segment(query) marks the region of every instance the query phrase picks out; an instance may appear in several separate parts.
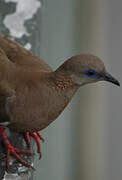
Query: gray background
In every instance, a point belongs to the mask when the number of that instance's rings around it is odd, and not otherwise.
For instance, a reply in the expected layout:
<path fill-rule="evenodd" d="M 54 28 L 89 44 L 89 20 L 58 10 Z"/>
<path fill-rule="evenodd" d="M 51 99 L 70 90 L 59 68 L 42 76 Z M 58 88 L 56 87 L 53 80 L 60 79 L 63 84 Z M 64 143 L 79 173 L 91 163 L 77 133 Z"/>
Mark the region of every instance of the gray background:
<path fill-rule="evenodd" d="M 41 133 L 45 139 L 45 143 L 42 146 L 43 157 L 40 162 L 37 157 L 35 161 L 36 172 L 34 174 L 34 180 L 84 180 L 122 180 L 122 144 L 121 140 L 122 134 L 121 107 L 122 102 L 121 87 L 119 88 L 104 82 L 100 83 L 86 86 L 80 89 L 73 99 L 69 106 L 65 110 L 59 118 Z M 55 69 L 67 58 L 79 52 L 88 52 L 99 56 L 105 63 L 109 72 L 122 81 L 122 76 L 121 67 L 122 63 L 121 59 L 122 43 L 122 25 L 121 21 L 122 17 L 122 12 L 121 10 L 122 4 L 121 0 L 73 0 L 43 0 L 39 15 L 36 17 L 38 21 L 38 25 L 32 34 L 35 32 L 39 35 L 34 37 L 36 41 L 33 45 L 38 44 L 39 51 L 34 49 L 35 53 L 43 58 Z"/>
<path fill-rule="evenodd" d="M 35 174 L 35 179 L 39 179 L 39 177 L 43 179 L 58 180 L 76 179 L 89 180 L 122 180 L 122 146 L 121 139 L 122 135 L 121 106 L 122 99 L 121 92 L 121 88 L 114 87 L 112 84 L 102 83 L 91 85 L 81 88 L 70 104 L 56 122 L 55 122 L 47 129 L 43 131 L 43 135 L 45 136 L 46 142 L 43 146 L 43 157 L 41 162 L 37 162 L 37 171 Z M 45 58 L 54 69 L 68 57 L 79 52 L 89 52 L 97 55 L 103 59 L 109 71 L 110 72 L 121 81 L 121 70 L 122 60 L 121 62 L 122 40 L 121 36 L 122 28 L 121 20 L 122 18 L 122 13 L 121 9 L 122 5 L 122 1 L 118 0 L 102 0 L 104 1 L 96 0 L 91 1 L 89 0 L 66 0 L 59 1 L 55 0 L 49 1 L 44 1 L 42 12 L 42 17 L 43 21 L 41 27 L 42 32 L 41 45 L 41 56 Z"/>

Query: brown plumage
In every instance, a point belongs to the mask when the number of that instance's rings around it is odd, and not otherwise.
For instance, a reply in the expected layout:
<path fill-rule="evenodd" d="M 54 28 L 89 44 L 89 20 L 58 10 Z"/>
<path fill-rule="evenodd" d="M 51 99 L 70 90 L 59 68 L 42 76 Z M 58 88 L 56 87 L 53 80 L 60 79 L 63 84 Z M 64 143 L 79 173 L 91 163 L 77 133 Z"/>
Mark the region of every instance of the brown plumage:
<path fill-rule="evenodd" d="M 102 61 L 97 57 L 92 55 L 82 54 L 74 56 L 66 61 L 55 71 L 54 71 L 42 60 L 33 55 L 18 44 L 9 39 L 2 35 L 0 35 L 0 124 L 5 125 L 10 128 L 16 131 L 23 132 L 28 132 L 32 133 L 43 129 L 47 127 L 51 122 L 55 120 L 64 109 L 67 105 L 77 90 L 80 86 L 89 83 L 96 82 L 102 80 L 106 80 L 111 82 L 119 86 L 119 82 L 107 73 L 104 65 Z"/>

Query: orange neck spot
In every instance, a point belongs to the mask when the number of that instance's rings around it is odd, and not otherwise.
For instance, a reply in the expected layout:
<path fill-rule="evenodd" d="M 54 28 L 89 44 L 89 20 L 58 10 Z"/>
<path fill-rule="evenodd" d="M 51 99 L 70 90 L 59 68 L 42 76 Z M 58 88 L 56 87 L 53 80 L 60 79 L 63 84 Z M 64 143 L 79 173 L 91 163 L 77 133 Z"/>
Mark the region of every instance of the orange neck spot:
<path fill-rule="evenodd" d="M 69 77 L 64 77 L 66 78 L 62 77 L 57 77 L 55 81 L 56 89 L 59 90 L 64 90 L 69 88 L 72 87 L 73 83 L 71 78 Z"/>

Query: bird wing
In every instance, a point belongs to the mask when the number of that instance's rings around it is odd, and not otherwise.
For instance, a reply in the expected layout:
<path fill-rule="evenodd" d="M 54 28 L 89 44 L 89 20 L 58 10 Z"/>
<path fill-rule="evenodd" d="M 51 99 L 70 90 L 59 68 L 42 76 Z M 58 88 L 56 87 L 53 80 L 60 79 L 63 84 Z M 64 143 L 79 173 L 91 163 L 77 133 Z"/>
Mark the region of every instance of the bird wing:
<path fill-rule="evenodd" d="M 24 66 L 26 69 L 26 67 L 30 68 L 29 67 L 33 69 L 34 68 L 40 69 L 44 71 L 52 71 L 51 67 L 47 64 L 43 61 L 45 60 L 40 59 L 32 54 L 32 53 L 27 50 L 19 44 L 12 40 L 8 38 L 1 34 L 0 35 L 0 48 L 3 50 L 10 61 L 19 66 Z"/>
<path fill-rule="evenodd" d="M 8 104 L 8 99 L 14 97 L 15 97 L 15 92 L 8 84 L 6 80 L 9 75 L 8 70 L 8 69 L 12 69 L 13 64 L 7 57 L 4 51 L 0 47 L 0 125 L 5 123 L 5 125 L 7 125 L 6 123 L 10 122 L 9 121 L 9 117 L 7 113 L 6 106 L 7 102 Z"/>
<path fill-rule="evenodd" d="M 17 66 L 25 68 L 24 69 L 28 68 L 36 69 L 40 71 L 40 70 L 47 71 L 52 71 L 52 69 L 42 60 L 33 55 L 28 51 L 22 47 L 22 46 L 15 42 L 11 40 L 4 36 L 5 35 L 0 34 L 0 125 L 6 125 L 9 123 L 10 119 L 6 108 L 7 108 L 9 102 L 9 106 L 13 104 L 16 98 L 15 91 L 8 85 L 7 80 L 8 75 L 9 76 L 8 70 L 9 68 L 12 72 L 13 67 Z"/>

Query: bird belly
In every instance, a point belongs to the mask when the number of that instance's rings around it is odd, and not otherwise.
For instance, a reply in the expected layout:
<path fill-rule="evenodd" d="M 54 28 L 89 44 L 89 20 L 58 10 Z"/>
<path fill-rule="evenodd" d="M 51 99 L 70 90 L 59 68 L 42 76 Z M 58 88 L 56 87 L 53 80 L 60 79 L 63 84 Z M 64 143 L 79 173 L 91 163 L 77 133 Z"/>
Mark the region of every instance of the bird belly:
<path fill-rule="evenodd" d="M 24 132 L 28 131 L 32 132 L 35 131 L 39 131 L 45 128 L 58 117 L 67 105 L 71 99 L 73 92 L 70 95 L 66 96 L 62 93 L 57 92 L 55 93 L 52 91 L 43 91 L 43 93 L 42 95 L 42 91 L 38 91 L 35 89 L 32 91 L 27 89 L 24 93 L 18 94 L 16 94 L 16 99 L 12 100 L 13 101 L 10 100 L 8 104 L 8 112 L 10 119 L 10 124 L 7 126 L 10 127 L 10 128 L 20 132 Z"/>
<path fill-rule="evenodd" d="M 10 125 L 9 123 L 8 127 L 16 131 L 20 132 L 24 132 L 28 131 L 30 132 L 39 131 L 45 128 L 56 119 L 63 110 L 66 107 L 62 106 L 60 110 L 59 108 L 55 106 L 54 107 L 52 106 L 56 104 L 54 103 L 51 107 L 51 108 L 46 107 L 46 103 L 43 103 L 43 106 L 41 105 L 34 104 L 31 106 L 24 105 L 22 106 L 16 104 L 16 106 L 9 111 L 10 119 Z"/>
<path fill-rule="evenodd" d="M 18 112 L 15 113 L 15 110 L 14 111 L 15 114 L 12 114 L 11 119 L 11 123 L 7 126 L 10 128 L 16 130 L 14 131 L 24 132 L 28 131 L 30 132 L 39 131 L 45 128 L 49 125 L 50 121 L 49 123 L 47 114 L 42 112 L 42 110 L 38 109 L 39 107 L 37 108 L 29 109 L 25 110 L 24 108 L 24 112 L 20 110 L 18 110 Z"/>

